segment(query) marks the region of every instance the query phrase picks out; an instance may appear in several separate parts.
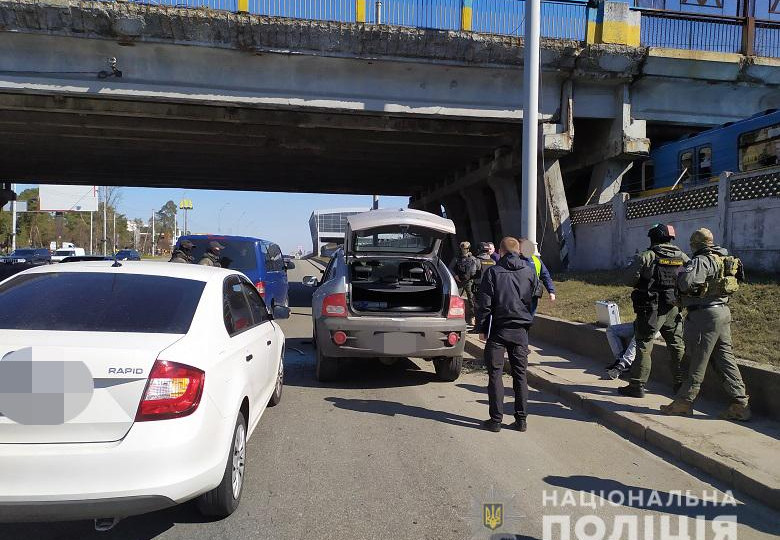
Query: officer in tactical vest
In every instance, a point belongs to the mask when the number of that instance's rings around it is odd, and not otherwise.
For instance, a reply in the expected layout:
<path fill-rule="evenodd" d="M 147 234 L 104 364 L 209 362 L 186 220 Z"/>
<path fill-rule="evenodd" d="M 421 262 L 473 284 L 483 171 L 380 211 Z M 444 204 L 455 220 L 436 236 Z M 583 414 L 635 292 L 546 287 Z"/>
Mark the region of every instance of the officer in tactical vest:
<path fill-rule="evenodd" d="M 192 255 L 192 251 L 194 247 L 194 244 L 188 240 L 185 240 L 180 243 L 178 247 L 173 251 L 172 256 L 169 262 L 176 263 L 182 263 L 189 264 L 194 263 L 194 256 Z"/>
<path fill-rule="evenodd" d="M 480 246 L 480 251 L 476 258 L 477 258 L 479 265 L 479 270 L 474 279 L 474 287 L 475 293 L 478 291 L 481 280 L 488 268 L 496 264 L 496 261 L 492 258 L 490 252 L 490 242 L 482 242 Z"/>
<path fill-rule="evenodd" d="M 677 275 L 689 259 L 678 247 L 670 242 L 676 237 L 673 226 L 658 223 L 647 232 L 651 242 L 650 248 L 640 254 L 632 267 L 633 271 L 631 278 L 634 287 L 631 296 L 636 318 L 634 325 L 637 348 L 635 360 L 631 366 L 629 385 L 618 388 L 620 395 L 632 397 L 644 397 L 646 384 L 651 370 L 651 355 L 655 334 L 659 332 L 665 341 L 669 352 L 675 392 L 682 386 L 686 373 L 684 358 L 684 347 L 682 317 L 677 304 Z"/>
<path fill-rule="evenodd" d="M 460 255 L 451 263 L 450 268 L 457 284 L 461 295 L 465 292 L 469 324 L 474 325 L 475 306 L 474 299 L 474 279 L 477 275 L 480 269 L 479 261 L 470 253 L 470 244 L 468 241 L 460 242 Z"/>
<path fill-rule="evenodd" d="M 216 267 L 222 267 L 220 254 L 222 249 L 224 249 L 223 245 L 216 241 L 210 241 L 207 250 L 197 264 Z"/>
<path fill-rule="evenodd" d="M 698 394 L 710 359 L 714 370 L 720 379 L 731 401 L 730 405 L 720 416 L 725 419 L 747 421 L 751 416 L 746 389 L 732 351 L 731 326 L 731 314 L 728 304 L 730 295 L 737 291 L 739 282 L 745 278 L 740 259 L 729 256 L 727 250 L 714 244 L 713 234 L 708 229 L 702 228 L 693 233 L 690 240 L 693 257 L 678 276 L 677 281 L 683 304 L 688 310 L 684 332 L 686 351 L 691 366 L 687 379 L 671 404 L 660 407 L 664 413 L 685 415 L 692 414 L 692 404 Z"/>

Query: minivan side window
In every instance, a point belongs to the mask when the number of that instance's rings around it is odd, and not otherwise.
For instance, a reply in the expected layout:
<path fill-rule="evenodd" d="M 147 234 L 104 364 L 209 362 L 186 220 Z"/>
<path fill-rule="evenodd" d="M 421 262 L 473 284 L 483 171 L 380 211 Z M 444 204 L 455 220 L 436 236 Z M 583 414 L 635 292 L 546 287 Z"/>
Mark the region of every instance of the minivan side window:
<path fill-rule="evenodd" d="M 266 266 L 268 271 L 284 271 L 284 263 L 281 251 L 279 247 L 275 244 L 270 244 L 268 247 L 268 257 L 270 260 L 270 266 Z"/>
<path fill-rule="evenodd" d="M 242 284 L 237 276 L 230 276 L 225 279 L 223 290 L 223 314 L 225 327 L 228 333 L 231 337 L 253 326 L 254 324 L 250 307 L 244 294 Z"/>

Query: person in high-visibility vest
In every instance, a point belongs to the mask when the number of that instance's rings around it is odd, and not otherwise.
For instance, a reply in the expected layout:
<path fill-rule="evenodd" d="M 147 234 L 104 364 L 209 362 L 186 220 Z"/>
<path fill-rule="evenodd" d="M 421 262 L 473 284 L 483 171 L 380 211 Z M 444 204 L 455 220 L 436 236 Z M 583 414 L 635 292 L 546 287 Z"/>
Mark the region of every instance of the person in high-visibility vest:
<path fill-rule="evenodd" d="M 522 255 L 525 260 L 533 264 L 538 280 L 537 290 L 534 293 L 532 301 L 532 316 L 536 311 L 538 306 L 538 302 L 543 293 L 542 286 L 547 290 L 551 301 L 556 301 L 555 287 L 549 271 L 539 256 L 532 252 L 535 248 L 531 242 L 527 239 L 521 237 L 520 242 L 522 247 Z"/>

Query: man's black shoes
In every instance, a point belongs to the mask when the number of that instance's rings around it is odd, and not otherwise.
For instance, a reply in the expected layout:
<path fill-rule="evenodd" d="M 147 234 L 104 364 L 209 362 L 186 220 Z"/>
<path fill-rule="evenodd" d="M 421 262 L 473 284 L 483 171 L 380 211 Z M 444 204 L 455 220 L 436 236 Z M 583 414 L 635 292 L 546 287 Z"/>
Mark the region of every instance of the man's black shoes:
<path fill-rule="evenodd" d="M 639 385 L 629 384 L 629 385 L 621 387 L 617 389 L 620 395 L 628 397 L 641 398 L 645 397 L 645 391 L 643 386 Z"/>
<path fill-rule="evenodd" d="M 515 429 L 521 432 L 523 432 L 527 431 L 527 422 L 526 418 L 516 417 L 516 420 L 514 425 Z"/>
<path fill-rule="evenodd" d="M 487 430 L 493 432 L 500 432 L 501 428 L 501 422 L 489 419 L 484 421 L 482 425 Z"/>

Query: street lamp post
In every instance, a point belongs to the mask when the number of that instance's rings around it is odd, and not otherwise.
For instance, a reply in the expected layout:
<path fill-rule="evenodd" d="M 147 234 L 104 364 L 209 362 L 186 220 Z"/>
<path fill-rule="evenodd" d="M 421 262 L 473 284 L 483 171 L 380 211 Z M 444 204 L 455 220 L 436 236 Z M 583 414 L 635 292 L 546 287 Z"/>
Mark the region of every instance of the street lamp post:
<path fill-rule="evenodd" d="M 525 0 L 525 47 L 524 78 L 525 92 L 523 112 L 522 167 L 522 216 L 521 229 L 525 237 L 532 243 L 535 251 L 537 244 L 536 226 L 537 222 L 537 193 L 538 173 L 537 166 L 538 144 L 538 110 L 539 88 L 540 48 L 540 0 Z"/>

